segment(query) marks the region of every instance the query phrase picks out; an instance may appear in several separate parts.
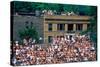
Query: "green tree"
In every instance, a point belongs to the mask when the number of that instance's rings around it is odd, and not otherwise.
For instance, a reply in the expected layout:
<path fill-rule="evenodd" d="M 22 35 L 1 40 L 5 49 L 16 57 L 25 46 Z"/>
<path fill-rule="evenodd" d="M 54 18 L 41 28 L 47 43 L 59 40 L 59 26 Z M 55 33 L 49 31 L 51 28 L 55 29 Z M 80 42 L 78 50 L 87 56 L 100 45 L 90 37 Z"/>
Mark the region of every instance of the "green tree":
<path fill-rule="evenodd" d="M 39 39 L 38 34 L 38 33 L 35 28 L 32 27 L 32 28 L 23 29 L 19 31 L 19 36 L 21 39 L 22 41 L 24 39 L 29 40 L 30 38 L 35 39 L 38 44 Z"/>
<path fill-rule="evenodd" d="M 86 10 L 89 16 L 91 16 L 90 23 L 90 24 L 89 28 L 85 31 L 81 32 L 83 34 L 89 33 L 90 35 L 91 40 L 95 42 L 96 44 L 97 42 L 97 7 L 95 6 L 91 6 L 86 9 L 90 9 L 91 10 Z"/>

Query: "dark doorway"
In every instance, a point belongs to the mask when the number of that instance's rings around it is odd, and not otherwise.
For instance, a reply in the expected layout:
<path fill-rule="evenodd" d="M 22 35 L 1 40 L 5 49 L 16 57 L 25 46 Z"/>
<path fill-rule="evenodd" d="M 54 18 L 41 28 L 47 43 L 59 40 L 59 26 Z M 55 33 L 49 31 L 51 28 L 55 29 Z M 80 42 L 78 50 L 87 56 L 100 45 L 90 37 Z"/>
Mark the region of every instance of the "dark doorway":
<path fill-rule="evenodd" d="M 73 31 L 73 24 L 68 24 L 68 31 Z"/>

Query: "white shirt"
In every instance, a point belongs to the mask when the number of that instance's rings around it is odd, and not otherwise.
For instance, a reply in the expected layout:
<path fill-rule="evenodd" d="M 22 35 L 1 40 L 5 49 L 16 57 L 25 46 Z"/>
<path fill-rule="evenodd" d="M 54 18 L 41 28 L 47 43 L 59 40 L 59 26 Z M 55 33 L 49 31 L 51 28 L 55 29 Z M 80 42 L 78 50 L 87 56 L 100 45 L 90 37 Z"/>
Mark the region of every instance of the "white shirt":
<path fill-rule="evenodd" d="M 55 45 L 55 49 L 59 48 L 57 47 L 59 46 Z"/>

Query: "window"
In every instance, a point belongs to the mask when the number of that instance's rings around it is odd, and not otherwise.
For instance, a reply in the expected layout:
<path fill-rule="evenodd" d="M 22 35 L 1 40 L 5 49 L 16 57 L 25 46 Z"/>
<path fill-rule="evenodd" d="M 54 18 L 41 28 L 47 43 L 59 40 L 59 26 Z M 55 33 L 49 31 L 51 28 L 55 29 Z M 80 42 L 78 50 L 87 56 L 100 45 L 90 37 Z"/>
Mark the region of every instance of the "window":
<path fill-rule="evenodd" d="M 48 31 L 52 31 L 52 24 L 48 24 Z"/>
<path fill-rule="evenodd" d="M 52 41 L 53 36 L 52 38 L 52 36 L 48 36 L 48 42 L 51 43 Z"/>
<path fill-rule="evenodd" d="M 31 21 L 30 27 L 32 28 L 33 27 L 33 23 Z"/>
<path fill-rule="evenodd" d="M 25 22 L 26 26 L 29 22 L 27 21 Z"/>
<path fill-rule="evenodd" d="M 83 25 L 84 24 L 76 24 L 76 30 L 78 31 L 82 31 Z"/>
<path fill-rule="evenodd" d="M 87 29 L 91 28 L 90 27 L 90 24 L 87 24 Z"/>
<path fill-rule="evenodd" d="M 28 23 L 30 22 L 26 21 L 25 24 L 27 30 L 29 28 Z"/>
<path fill-rule="evenodd" d="M 68 31 L 73 31 L 73 24 L 68 24 Z"/>
<path fill-rule="evenodd" d="M 65 29 L 65 24 L 57 24 L 57 29 L 60 31 L 64 31 Z"/>

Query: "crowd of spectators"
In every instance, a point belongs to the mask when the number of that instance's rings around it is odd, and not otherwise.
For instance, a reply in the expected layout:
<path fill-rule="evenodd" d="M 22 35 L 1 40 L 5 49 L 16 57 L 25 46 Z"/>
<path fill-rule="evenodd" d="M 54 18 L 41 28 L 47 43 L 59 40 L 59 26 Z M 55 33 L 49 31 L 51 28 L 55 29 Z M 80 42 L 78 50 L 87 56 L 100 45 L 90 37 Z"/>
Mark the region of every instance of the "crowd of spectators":
<path fill-rule="evenodd" d="M 13 49 L 12 53 L 13 51 L 13 56 L 11 60 L 12 64 L 15 66 L 33 65 L 49 64 L 67 63 L 72 62 L 77 62 L 92 61 L 96 61 L 96 48 L 94 47 L 94 43 L 89 39 L 90 38 L 84 35 L 79 35 L 70 37 L 69 36 L 63 37 L 63 36 L 61 37 L 57 36 L 59 37 L 55 37 L 54 36 L 53 41 L 49 46 L 48 44 L 44 46 L 45 45 L 33 44 L 30 45 L 30 43 L 26 45 L 24 44 L 22 45 L 17 42 L 15 44 L 11 44 L 13 45 L 12 51 Z"/>
<path fill-rule="evenodd" d="M 44 15 L 66 15 L 64 16 L 68 15 L 66 16 L 78 15 L 73 12 L 74 11 L 66 12 L 58 12 L 55 10 L 43 10 L 42 13 Z"/>

